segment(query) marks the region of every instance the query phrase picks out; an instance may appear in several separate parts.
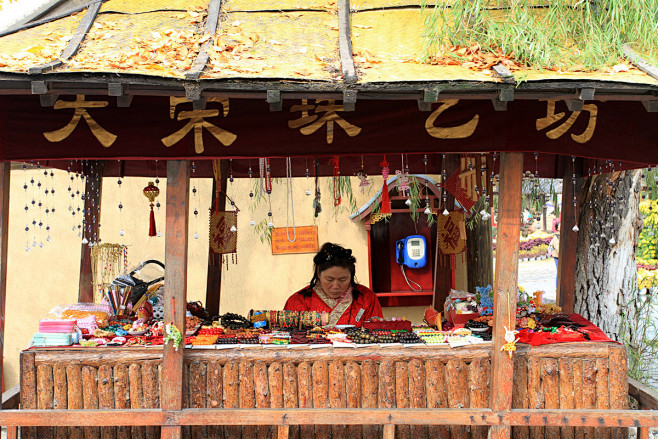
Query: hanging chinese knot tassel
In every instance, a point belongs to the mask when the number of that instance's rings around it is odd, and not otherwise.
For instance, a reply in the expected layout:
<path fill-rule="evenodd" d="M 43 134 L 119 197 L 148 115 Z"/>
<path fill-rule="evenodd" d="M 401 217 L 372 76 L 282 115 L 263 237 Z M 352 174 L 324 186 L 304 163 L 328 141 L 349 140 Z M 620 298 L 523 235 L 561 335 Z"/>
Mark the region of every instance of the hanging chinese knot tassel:
<path fill-rule="evenodd" d="M 155 236 L 156 236 L 156 225 L 155 221 L 154 210 L 153 211 L 154 204 L 152 202 L 150 205 L 151 210 L 150 211 L 150 216 L 149 235 L 150 237 Z"/>
<path fill-rule="evenodd" d="M 391 214 L 391 208 L 389 194 L 388 190 L 387 181 L 389 174 L 389 164 L 386 160 L 386 158 L 384 155 L 384 160 L 380 164 L 382 167 L 383 184 L 382 191 L 381 206 L 380 213 L 385 214 Z"/>
<path fill-rule="evenodd" d="M 144 195 L 146 196 L 150 203 L 150 211 L 149 236 L 156 236 L 156 226 L 154 212 L 153 208 L 155 199 L 159 194 L 159 188 L 152 183 L 154 182 L 150 182 L 143 190 Z"/>

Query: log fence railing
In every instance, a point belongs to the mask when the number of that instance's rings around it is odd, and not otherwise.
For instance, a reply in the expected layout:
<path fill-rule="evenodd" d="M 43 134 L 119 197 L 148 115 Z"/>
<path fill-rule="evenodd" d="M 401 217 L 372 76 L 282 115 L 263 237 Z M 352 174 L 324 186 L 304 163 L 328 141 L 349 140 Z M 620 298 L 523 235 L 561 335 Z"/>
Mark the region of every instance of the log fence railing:
<path fill-rule="evenodd" d="M 385 426 L 408 425 L 518 426 L 535 427 L 634 427 L 647 428 L 658 427 L 658 410 L 538 409 L 513 409 L 505 411 L 494 411 L 487 409 L 328 409 L 321 408 L 285 409 L 184 409 L 177 411 L 152 409 L 40 410 L 1 410 L 0 415 L 0 425 L 4 425 L 15 434 L 16 427 L 38 426 L 42 427 L 91 426 L 119 427 L 158 426 L 201 426 L 205 425 L 252 426 L 276 425 L 278 438 L 288 437 L 288 427 L 294 425 L 381 425 Z M 394 438 L 390 428 L 384 428 L 384 438 Z"/>
<path fill-rule="evenodd" d="M 658 392 L 652 389 L 638 381 L 632 378 L 629 378 L 629 395 L 637 401 L 639 410 L 649 410 L 654 412 L 658 411 Z M 637 437 L 639 439 L 649 439 L 649 426 L 641 426 L 638 428 Z"/>

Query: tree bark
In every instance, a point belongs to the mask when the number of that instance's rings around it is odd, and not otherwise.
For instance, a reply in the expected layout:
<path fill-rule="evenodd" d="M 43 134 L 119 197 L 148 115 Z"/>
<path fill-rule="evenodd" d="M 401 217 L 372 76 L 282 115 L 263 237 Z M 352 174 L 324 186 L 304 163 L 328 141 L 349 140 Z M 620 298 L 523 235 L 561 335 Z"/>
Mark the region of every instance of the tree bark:
<path fill-rule="evenodd" d="M 484 201 L 484 197 L 481 197 L 474 207 L 473 214 L 478 216 L 471 225 L 466 227 L 467 243 L 467 273 L 468 291 L 475 292 L 477 287 L 485 287 L 488 285 L 493 285 L 493 255 L 492 226 L 491 219 L 484 221 L 480 216 L 480 212 L 483 208 L 488 211 L 489 205 Z"/>
<path fill-rule="evenodd" d="M 616 340 L 620 340 L 620 330 L 621 316 L 637 287 L 637 274 L 635 256 L 635 250 L 642 224 L 639 214 L 639 207 L 641 184 L 641 170 L 633 170 L 597 175 L 586 179 L 579 209 L 578 254 L 576 260 L 576 270 L 574 310 L 603 330 L 607 335 Z"/>

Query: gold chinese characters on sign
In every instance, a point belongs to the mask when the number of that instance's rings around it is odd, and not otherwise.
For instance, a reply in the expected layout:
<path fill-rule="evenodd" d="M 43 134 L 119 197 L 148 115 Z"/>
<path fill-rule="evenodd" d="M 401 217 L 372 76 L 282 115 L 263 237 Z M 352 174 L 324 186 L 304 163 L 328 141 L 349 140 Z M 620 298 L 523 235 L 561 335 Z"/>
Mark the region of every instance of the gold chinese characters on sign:
<path fill-rule="evenodd" d="M 448 100 L 437 101 L 442 104 L 429 116 L 425 123 L 425 128 L 428 134 L 433 137 L 443 139 L 461 139 L 469 137 L 472 135 L 477 127 L 479 120 L 479 114 L 477 114 L 468 122 L 459 126 L 449 127 L 441 127 L 435 126 L 435 122 L 442 113 L 451 107 L 455 106 L 460 101 L 456 99 Z"/>
<path fill-rule="evenodd" d="M 51 142 L 60 142 L 68 138 L 78 125 L 81 119 L 84 119 L 96 139 L 106 148 L 111 146 L 115 141 L 117 136 L 104 129 L 93 119 L 87 110 L 89 108 L 102 108 L 107 107 L 109 103 L 105 101 L 86 101 L 84 95 L 76 95 L 76 101 L 67 101 L 58 99 L 54 105 L 54 110 L 67 109 L 74 109 L 73 117 L 67 125 L 57 130 L 42 133 L 46 139 Z"/>
<path fill-rule="evenodd" d="M 338 124 L 351 138 L 361 133 L 361 128 L 354 125 L 348 122 L 336 113 L 344 111 L 343 106 L 336 104 L 334 99 L 326 100 L 316 100 L 314 104 L 308 104 L 308 100 L 302 99 L 302 105 L 292 105 L 290 112 L 301 112 L 301 116 L 297 119 L 288 121 L 289 128 L 294 129 L 300 128 L 300 132 L 304 135 L 309 135 L 314 133 L 326 124 L 327 128 L 326 140 L 328 144 L 332 143 L 334 138 L 334 123 Z M 317 114 L 309 114 L 314 111 Z"/>
<path fill-rule="evenodd" d="M 184 138 L 190 131 L 194 130 L 194 136 L 195 152 L 200 155 L 205 150 L 203 142 L 203 128 L 207 129 L 213 136 L 225 146 L 230 146 L 238 136 L 213 124 L 204 119 L 219 116 L 219 109 L 205 109 L 203 110 L 182 111 L 178 114 L 177 121 L 189 119 L 186 125 L 176 132 L 168 136 L 160 139 L 165 146 L 170 147 Z M 184 103 L 191 102 L 184 98 L 170 97 L 170 118 L 174 120 L 177 105 Z M 207 102 L 218 102 L 222 105 L 223 116 L 226 117 L 229 111 L 229 98 L 209 98 Z"/>
<path fill-rule="evenodd" d="M 548 138 L 554 140 L 559 138 L 570 130 L 573 125 L 583 110 L 589 114 L 588 127 L 580 134 L 571 134 L 571 138 L 578 143 L 586 143 L 592 138 L 596 126 L 598 111 L 596 104 L 584 104 L 582 111 L 574 111 L 565 121 L 555 128 L 550 130 L 545 133 Z M 565 116 L 564 112 L 555 113 L 556 100 L 547 100 L 547 116 L 536 119 L 536 128 L 538 132 L 547 128 L 551 125 L 557 122 L 562 121 Z"/>

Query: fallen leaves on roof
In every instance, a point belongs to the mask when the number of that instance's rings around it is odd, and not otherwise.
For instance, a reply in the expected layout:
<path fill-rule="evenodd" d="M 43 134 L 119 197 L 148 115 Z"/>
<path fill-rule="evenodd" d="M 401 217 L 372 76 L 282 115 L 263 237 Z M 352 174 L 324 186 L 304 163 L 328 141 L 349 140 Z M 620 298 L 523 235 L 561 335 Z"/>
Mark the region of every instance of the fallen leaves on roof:
<path fill-rule="evenodd" d="M 204 23 L 208 11 L 200 7 L 196 7 L 183 14 L 177 14 L 176 18 L 188 20 L 193 26 L 189 28 L 155 28 L 149 32 L 136 36 L 118 50 L 96 51 L 87 51 L 83 50 L 72 60 L 68 63 L 71 68 L 88 68 L 92 66 L 96 69 L 112 69 L 136 71 L 143 71 L 158 74 L 189 70 L 194 62 L 202 44 L 212 37 L 199 31 L 199 27 Z M 94 23 L 85 40 L 85 44 L 92 42 L 100 42 L 116 37 L 120 39 L 122 32 L 121 26 L 115 22 L 108 20 Z"/>
<path fill-rule="evenodd" d="M 59 31 L 51 31 L 42 35 L 42 39 L 35 43 L 31 40 L 27 40 L 25 48 L 17 52 L 0 54 L 0 67 L 10 67 L 16 71 L 27 71 L 29 68 L 50 62 L 59 58 L 62 52 L 72 37 L 72 34 L 65 34 Z"/>
<path fill-rule="evenodd" d="M 463 47 L 454 45 L 443 45 L 436 55 L 429 58 L 426 63 L 434 65 L 450 65 L 461 66 L 473 70 L 478 70 L 486 73 L 493 65 L 501 64 L 511 71 L 517 70 L 525 67 L 513 59 L 514 53 L 508 55 L 498 48 L 496 52 L 484 52 L 479 45 L 475 44 L 467 47 Z M 413 59 L 408 62 L 415 62 Z"/>

